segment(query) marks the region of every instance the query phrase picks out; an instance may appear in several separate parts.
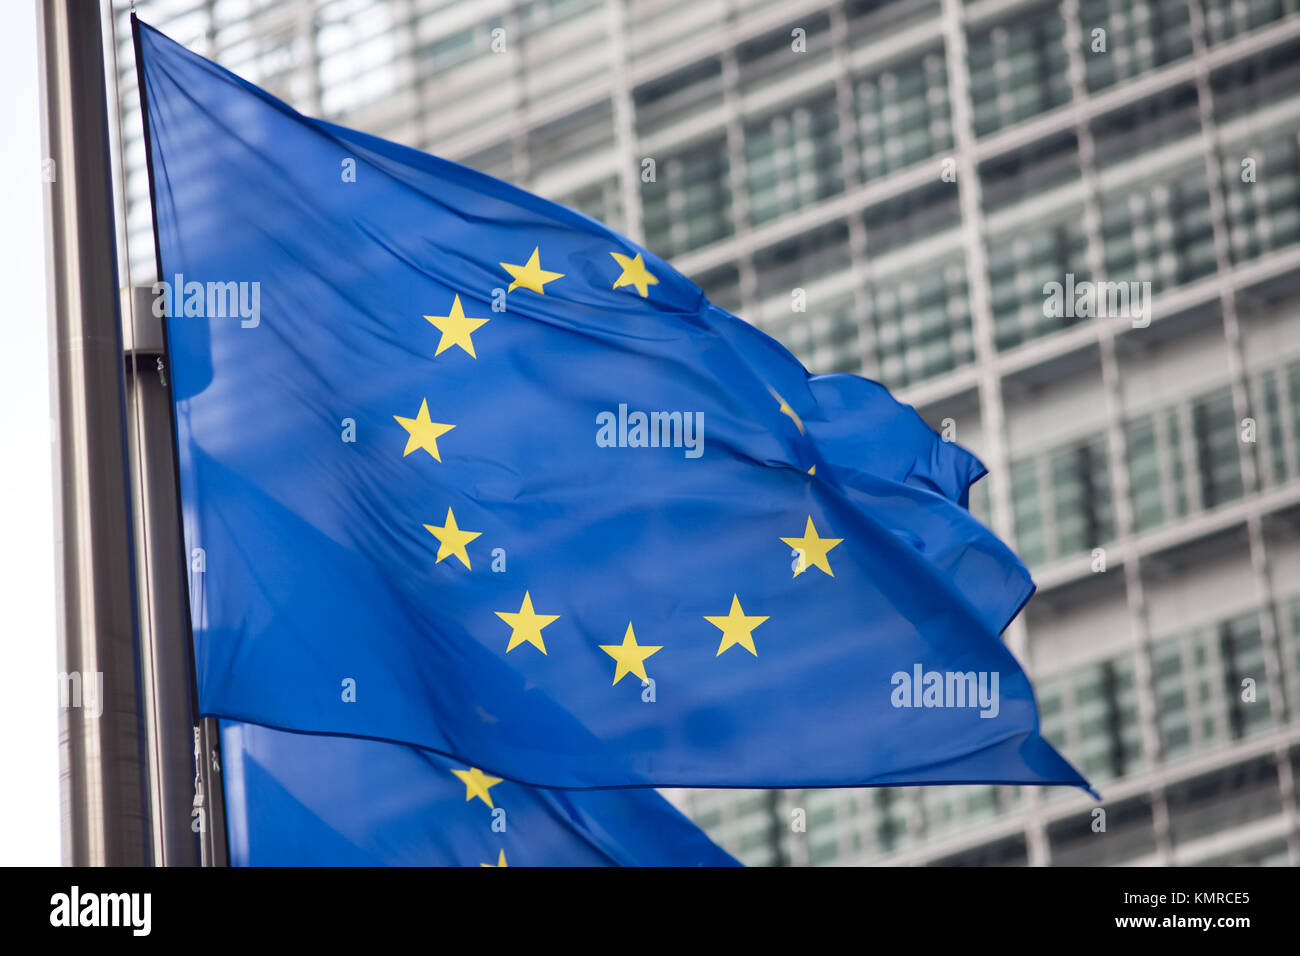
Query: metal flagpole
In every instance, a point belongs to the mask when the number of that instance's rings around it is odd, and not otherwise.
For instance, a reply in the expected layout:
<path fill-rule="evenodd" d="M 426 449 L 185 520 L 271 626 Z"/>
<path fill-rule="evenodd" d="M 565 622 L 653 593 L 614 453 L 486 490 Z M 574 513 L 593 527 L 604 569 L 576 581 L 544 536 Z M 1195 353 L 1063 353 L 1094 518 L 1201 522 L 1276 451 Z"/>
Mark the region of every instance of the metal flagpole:
<path fill-rule="evenodd" d="M 150 287 L 127 288 L 123 297 L 123 310 L 130 318 L 124 326 L 128 426 L 138 564 L 141 666 L 148 732 L 148 764 L 154 828 L 154 864 L 159 865 L 199 865 L 201 826 L 207 826 L 206 809 L 195 805 L 196 788 L 193 729 L 197 721 L 193 687 L 193 658 L 188 615 L 186 571 L 180 526 L 171 412 L 171 395 L 167 380 L 160 320 L 153 315 Z"/>
<path fill-rule="evenodd" d="M 102 41 L 98 4 L 64 0 L 41 0 L 38 10 L 45 157 L 49 160 L 46 197 L 47 261 L 51 321 L 56 475 L 61 689 L 65 692 L 60 723 L 63 859 L 70 865 L 147 865 L 152 861 L 144 710 L 136 621 L 131 504 L 127 463 L 123 371 Z"/>
<path fill-rule="evenodd" d="M 218 722 L 213 718 L 198 719 L 188 583 L 193 573 L 184 546 L 180 504 L 179 464 L 175 442 L 175 405 L 169 372 L 166 321 L 155 316 L 150 288 L 131 289 L 132 343 L 129 383 L 136 411 L 133 434 L 141 453 L 136 467 L 140 478 L 141 541 L 150 577 L 144 624 L 147 674 L 152 683 L 157 714 L 154 759 L 157 769 L 160 837 L 168 865 L 201 863 L 206 866 L 228 866 L 224 796 Z M 137 17 L 132 12 L 131 23 L 142 122 L 157 276 L 162 277 L 161 251 L 158 239 L 149 116 Z"/>

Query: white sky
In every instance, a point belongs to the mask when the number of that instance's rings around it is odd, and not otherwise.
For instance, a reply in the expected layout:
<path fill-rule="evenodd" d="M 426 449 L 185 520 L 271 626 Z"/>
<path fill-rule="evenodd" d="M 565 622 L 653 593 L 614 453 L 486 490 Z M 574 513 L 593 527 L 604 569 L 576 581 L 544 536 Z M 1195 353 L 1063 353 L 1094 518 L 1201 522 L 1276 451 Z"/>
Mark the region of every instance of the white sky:
<path fill-rule="evenodd" d="M 35 1 L 7 5 L 0 36 L 0 132 L 0 265 L 5 282 L 4 343 L 7 359 L 0 380 L 0 865 L 57 865 L 60 861 L 58 762 L 57 659 L 55 621 L 52 454 L 50 416 L 48 321 L 46 313 L 44 235 Z"/>

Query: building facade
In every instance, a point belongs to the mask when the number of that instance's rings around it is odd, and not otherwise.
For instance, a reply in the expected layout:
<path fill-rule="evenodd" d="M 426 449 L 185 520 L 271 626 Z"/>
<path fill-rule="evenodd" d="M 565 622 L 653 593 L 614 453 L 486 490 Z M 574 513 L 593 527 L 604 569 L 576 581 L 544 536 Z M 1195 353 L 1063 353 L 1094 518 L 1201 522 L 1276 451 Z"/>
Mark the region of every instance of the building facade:
<path fill-rule="evenodd" d="M 850 371 L 878 379 L 989 466 L 971 508 L 1026 560 L 1040 589 L 1005 638 L 1035 680 L 1045 733 L 1104 793 L 1100 804 L 1075 791 L 991 786 L 774 792 L 694 791 L 670 795 L 723 845 L 749 864 L 1300 864 L 1300 218 L 1300 0 L 139 0 L 142 18 L 303 110 L 456 160 L 586 212 L 654 249 L 701 285 L 711 299 L 781 338 L 813 372 Z M 153 258 L 126 4 L 115 30 L 130 258 L 136 283 L 152 278 Z"/>

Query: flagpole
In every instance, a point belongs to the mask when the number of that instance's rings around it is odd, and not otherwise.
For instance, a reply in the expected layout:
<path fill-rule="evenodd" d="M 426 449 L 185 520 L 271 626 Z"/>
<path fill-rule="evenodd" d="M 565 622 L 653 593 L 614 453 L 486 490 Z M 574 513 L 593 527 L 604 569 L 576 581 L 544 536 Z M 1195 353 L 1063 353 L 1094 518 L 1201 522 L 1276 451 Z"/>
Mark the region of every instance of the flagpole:
<path fill-rule="evenodd" d="M 158 798 L 162 813 L 160 828 L 172 857 L 168 864 L 229 865 L 218 720 L 208 717 L 200 719 L 194 666 L 190 583 L 195 572 L 185 551 L 181 515 L 179 462 L 176 445 L 176 411 L 170 371 L 166 320 L 155 317 L 151 289 L 133 289 L 133 319 L 135 354 L 131 377 L 140 417 L 137 429 L 143 454 L 138 467 L 143 479 L 141 495 L 148 518 L 141 531 L 147 556 L 152 561 L 146 637 L 160 720 L 157 744 L 158 779 L 166 791 Z M 138 19 L 132 11 L 131 24 L 150 201 L 156 276 L 163 275 L 157 223 L 151 134 Z"/>
<path fill-rule="evenodd" d="M 102 41 L 98 4 L 66 0 L 41 0 L 38 6 L 43 137 L 47 168 L 46 217 L 55 437 L 57 570 L 60 686 L 71 690 L 60 709 L 60 737 L 63 861 L 70 865 L 148 865 L 152 858 L 146 727 L 137 629 L 122 352 Z"/>
<path fill-rule="evenodd" d="M 135 523 L 141 668 L 145 706 L 155 865 L 199 865 L 199 839 L 194 817 L 196 788 L 193 729 L 197 722 L 186 578 L 175 474 L 170 392 L 163 355 L 161 320 L 153 316 L 150 286 L 124 289 L 123 310 L 129 318 L 123 326 L 130 458 Z"/>

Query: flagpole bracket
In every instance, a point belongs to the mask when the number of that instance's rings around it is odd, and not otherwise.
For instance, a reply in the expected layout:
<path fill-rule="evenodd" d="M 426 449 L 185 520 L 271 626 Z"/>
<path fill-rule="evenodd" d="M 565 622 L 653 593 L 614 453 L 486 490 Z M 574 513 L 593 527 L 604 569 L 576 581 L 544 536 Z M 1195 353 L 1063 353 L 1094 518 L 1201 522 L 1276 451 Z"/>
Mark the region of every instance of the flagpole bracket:
<path fill-rule="evenodd" d="M 163 319 L 155 313 L 155 296 L 150 286 L 134 286 L 120 289 L 121 301 L 122 335 L 124 356 L 160 356 L 164 355 Z"/>

